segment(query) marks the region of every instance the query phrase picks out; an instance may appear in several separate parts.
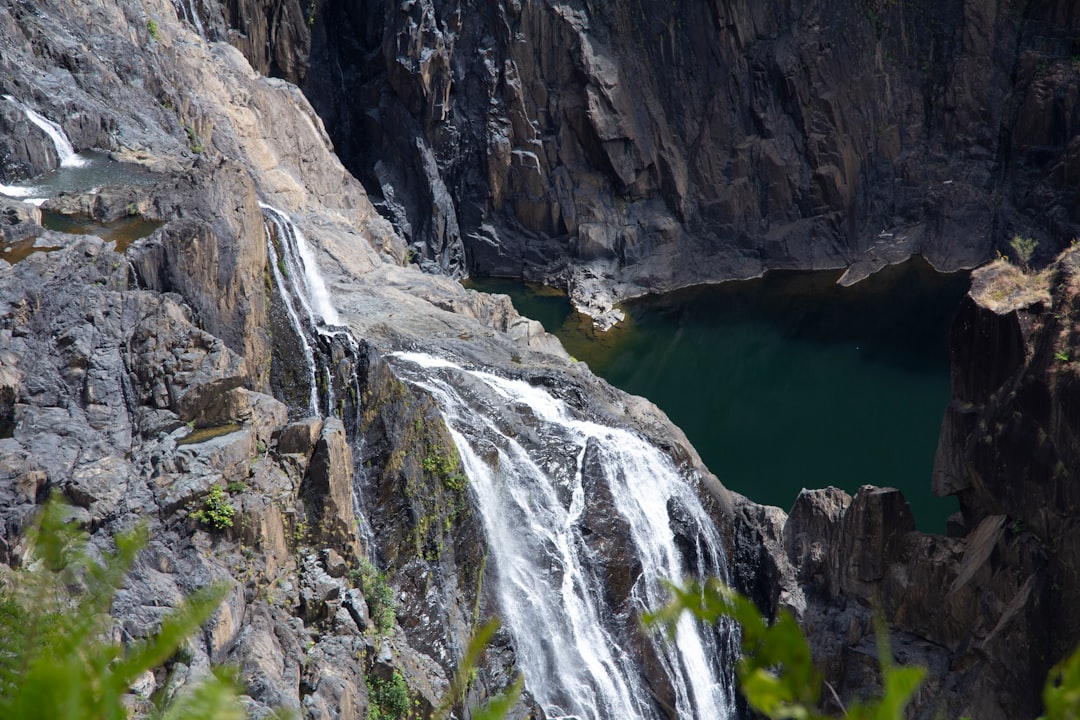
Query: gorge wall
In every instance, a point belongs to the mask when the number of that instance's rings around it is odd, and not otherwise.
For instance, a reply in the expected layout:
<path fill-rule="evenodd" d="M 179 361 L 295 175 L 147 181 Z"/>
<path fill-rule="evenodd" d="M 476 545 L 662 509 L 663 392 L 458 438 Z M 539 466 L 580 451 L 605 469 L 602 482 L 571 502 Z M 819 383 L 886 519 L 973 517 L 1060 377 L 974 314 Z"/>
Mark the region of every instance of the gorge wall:
<path fill-rule="evenodd" d="M 859 697 L 878 682 L 874 622 L 877 611 L 888 624 L 895 659 L 928 667 L 928 679 L 915 702 L 915 717 L 1015 718 L 1040 716 L 1042 687 L 1050 667 L 1077 648 L 1080 636 L 1072 606 L 1080 586 L 1080 543 L 1077 538 L 1077 383 L 1080 379 L 1077 329 L 1078 251 L 1073 247 L 1037 273 L 999 260 L 973 271 L 973 287 L 956 316 L 950 341 L 953 397 L 943 418 L 933 480 L 935 494 L 957 496 L 962 511 L 952 518 L 947 537 L 916 532 L 910 510 L 899 491 L 865 486 L 853 497 L 836 488 L 803 491 L 789 513 L 750 505 L 740 510 L 752 531 L 743 548 L 764 547 L 756 597 L 766 607 L 788 606 L 799 618 L 827 678 L 845 703 Z"/>
<path fill-rule="evenodd" d="M 401 674 L 422 714 L 436 705 L 474 625 L 498 609 L 485 575 L 479 518 L 452 479 L 461 466 L 433 397 L 395 375 L 388 353 L 404 349 L 442 353 L 543 389 L 588 420 L 629 430 L 661 449 L 695 486 L 734 554 L 735 580 L 768 610 L 785 604 L 799 612 L 830 680 L 846 701 L 874 684 L 872 607 L 880 602 L 891 624 L 897 658 L 931 668 L 919 715 L 1034 717 L 1044 670 L 1080 638 L 1070 609 L 1080 594 L 1075 557 L 1076 401 L 1075 258 L 1068 252 L 1036 281 L 996 265 L 978 275 L 953 337 L 954 397 L 944 420 L 934 487 L 959 496 L 963 512 L 949 538 L 919 534 L 894 490 L 807 491 L 788 515 L 727 494 L 661 412 L 600 382 L 503 298 L 470 293 L 445 276 L 478 271 L 568 284 L 579 304 L 600 313 L 613 298 L 781 267 L 855 266 L 851 276 L 917 251 L 944 268 L 976 264 L 1014 232 L 1037 237 L 1043 262 L 1075 234 L 1078 12 L 1070 3 L 974 3 L 600 4 L 301 2 L 294 0 L 11 0 L 0 7 L 0 136 L 0 183 L 15 184 L 56 168 L 60 159 L 48 134 L 27 120 L 27 107 L 57 121 L 78 150 L 95 147 L 139 167 L 141 180 L 51 197 L 43 210 L 110 223 L 132 215 L 161 225 L 122 253 L 100 240 L 46 229 L 33 206 L 4 201 L 0 224 L 0 563 L 17 567 L 26 557 L 20 534 L 38 502 L 55 489 L 74 503 L 73 518 L 104 548 L 115 531 L 148 517 L 152 540 L 114 611 L 126 640 L 152 632 L 165 603 L 217 578 L 233 589 L 205 634 L 141 685 L 140 698 L 179 687 L 217 660 L 238 664 L 253 715 L 284 705 L 315 718 L 366 717 L 372 688 Z M 326 373 L 305 379 L 270 261 L 274 241 L 263 204 L 282 209 L 309 238 L 343 324 L 360 342 L 328 342 Z M 610 561 L 604 593 L 616 595 L 625 625 L 634 565 L 622 555 L 619 524 L 597 516 L 587 522 L 593 554 Z M 499 633 L 459 712 L 510 684 L 518 661 L 511 636 Z M 227 488 L 238 515 L 233 528 L 214 534 L 194 515 L 213 487 Z M 361 558 L 371 554 L 398 605 L 397 621 L 379 628 L 377 592 L 360 582 Z M 512 433 L 545 444 L 517 407 L 485 406 Z M 642 673 L 653 692 L 673 696 L 653 667 Z M 304 399 L 313 393 L 337 412 L 313 416 Z M 528 696 L 514 716 L 542 716 Z"/>
<path fill-rule="evenodd" d="M 746 3 L 556 2 L 477 3 L 454 1 L 303 3 L 228 2 L 222 16 L 238 28 L 226 36 L 263 72 L 279 72 L 301 86 L 324 121 L 340 155 L 413 249 L 419 263 L 433 272 L 527 277 L 567 287 L 579 307 L 598 316 L 616 299 L 697 283 L 757 275 L 767 268 L 853 268 L 847 280 L 857 280 L 886 263 L 920 252 L 942 271 L 975 266 L 1018 234 L 1039 239 L 1041 258 L 1049 259 L 1077 234 L 1078 110 L 1075 57 L 1080 51 L 1080 12 L 1072 2 L 939 3 L 869 0 Z M 287 23 L 303 14 L 311 34 Z"/>

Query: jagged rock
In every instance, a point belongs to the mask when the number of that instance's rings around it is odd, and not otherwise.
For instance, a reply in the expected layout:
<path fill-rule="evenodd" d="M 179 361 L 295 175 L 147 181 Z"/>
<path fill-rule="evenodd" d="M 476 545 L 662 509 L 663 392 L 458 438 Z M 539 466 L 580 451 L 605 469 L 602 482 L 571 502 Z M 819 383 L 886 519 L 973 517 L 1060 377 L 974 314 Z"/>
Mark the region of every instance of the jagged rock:
<path fill-rule="evenodd" d="M 339 418 L 325 418 L 309 467 L 302 493 L 312 514 L 313 538 L 315 542 L 339 548 L 350 557 L 359 557 L 359 541 L 356 534 L 353 510 L 353 460 L 352 451 L 346 436 L 344 426 Z"/>
<path fill-rule="evenodd" d="M 322 562 L 324 567 L 329 575 L 334 578 L 342 578 L 348 570 L 348 565 L 345 559 L 333 548 L 327 548 L 322 551 Z"/>
<path fill-rule="evenodd" d="M 139 380 L 143 393 L 140 399 L 143 403 L 173 411 L 183 421 L 192 420 L 221 394 L 241 385 L 244 380 L 241 359 L 228 349 L 221 340 L 192 326 L 180 307 L 173 303 L 167 303 L 157 312 L 140 318 L 131 336 L 128 361 Z"/>
<path fill-rule="evenodd" d="M 0 241 L 8 243 L 15 243 L 37 237 L 44 231 L 41 225 L 41 214 L 38 208 L 29 204 L 0 198 Z"/>
<path fill-rule="evenodd" d="M 64 488 L 66 495 L 76 504 L 89 510 L 93 519 L 99 522 L 115 514 L 120 503 L 132 491 L 130 478 L 131 470 L 129 463 L 122 458 L 114 456 L 107 456 L 99 460 L 76 468 Z"/>
<path fill-rule="evenodd" d="M 328 636 L 307 652 L 303 682 L 310 690 L 302 700 L 308 717 L 314 720 L 362 720 L 367 717 L 368 696 L 362 670 L 356 659 L 364 648 L 357 636 Z"/>
<path fill-rule="evenodd" d="M 318 417 L 311 417 L 292 423 L 283 429 L 277 441 L 277 449 L 278 453 L 300 454 L 310 457 L 321 435 L 323 427 L 323 419 Z"/>

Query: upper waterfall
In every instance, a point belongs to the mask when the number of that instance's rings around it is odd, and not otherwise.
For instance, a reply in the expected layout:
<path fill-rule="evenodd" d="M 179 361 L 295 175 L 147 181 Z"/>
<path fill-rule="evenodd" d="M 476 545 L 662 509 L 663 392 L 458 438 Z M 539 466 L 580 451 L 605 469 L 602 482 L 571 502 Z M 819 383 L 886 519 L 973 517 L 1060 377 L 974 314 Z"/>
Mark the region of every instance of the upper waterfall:
<path fill-rule="evenodd" d="M 29 120 L 47 134 L 53 143 L 61 166 L 72 167 L 80 167 L 86 164 L 86 160 L 77 154 L 73 146 L 61 127 L 56 123 L 44 117 L 19 101 L 11 95 L 3 95 L 4 99 L 18 106 L 26 115 Z"/>
<path fill-rule="evenodd" d="M 543 389 L 418 353 L 396 353 L 395 372 L 435 396 L 453 435 L 483 519 L 496 576 L 495 585 L 505 623 L 511 633 L 526 686 L 550 716 L 588 720 L 675 717 L 714 720 L 734 717 L 732 678 L 728 666 L 733 655 L 733 639 L 729 632 L 701 626 L 684 616 L 674 641 L 642 631 L 636 622 L 640 613 L 661 606 L 667 599 L 661 580 L 682 581 L 685 577 L 727 576 L 726 560 L 719 534 L 693 490 L 668 457 L 635 433 L 579 418 L 569 406 Z"/>
<path fill-rule="evenodd" d="M 331 301 L 327 287 L 318 269 L 317 263 L 305 236 L 286 213 L 267 204 L 259 203 L 260 207 L 272 222 L 280 229 L 283 245 L 288 248 L 284 258 L 290 273 L 290 282 L 300 284 L 298 295 L 302 302 L 305 310 L 313 322 L 320 320 L 327 325 L 340 325 L 340 319 Z"/>
<path fill-rule="evenodd" d="M 298 339 L 306 366 L 306 379 L 309 386 L 307 413 L 320 415 L 324 407 L 327 415 L 343 415 L 345 400 L 340 391 L 342 385 L 353 386 L 356 381 L 349 371 L 346 377 L 338 377 L 340 368 L 333 358 L 335 345 L 339 346 L 338 359 L 345 355 L 356 356 L 356 341 L 348 331 L 340 327 L 340 319 L 330 300 L 329 293 L 317 266 L 314 255 L 303 234 L 287 214 L 267 204 L 259 203 L 264 215 L 268 252 L 273 275 L 290 324 Z M 320 403 L 320 392 L 323 397 L 325 404 Z M 357 394 L 353 393 L 353 406 Z"/>

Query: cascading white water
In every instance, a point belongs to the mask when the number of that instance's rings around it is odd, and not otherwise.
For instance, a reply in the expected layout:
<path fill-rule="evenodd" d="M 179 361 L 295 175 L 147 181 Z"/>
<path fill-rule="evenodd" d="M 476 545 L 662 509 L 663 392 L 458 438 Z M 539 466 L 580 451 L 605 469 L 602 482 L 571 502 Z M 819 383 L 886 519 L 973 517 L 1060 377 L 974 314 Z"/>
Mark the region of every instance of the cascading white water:
<path fill-rule="evenodd" d="M 274 278 L 291 324 L 300 340 L 305 358 L 311 390 L 308 410 L 314 414 L 320 413 L 319 390 L 319 379 L 323 379 L 322 388 L 326 395 L 326 414 L 340 414 L 329 359 L 324 352 L 336 342 L 346 348 L 345 352 L 355 358 L 358 352 L 357 343 L 348 331 L 340 327 L 340 319 L 330 300 L 328 289 L 318 269 L 314 255 L 303 233 L 284 212 L 267 204 L 259 203 L 264 215 L 268 247 Z M 353 378 L 355 396 L 360 396 Z M 278 245 L 273 241 L 276 234 Z M 345 399 L 342 395 L 342 407 Z"/>
<path fill-rule="evenodd" d="M 597 497 L 604 494 L 630 531 L 625 563 L 641 567 L 629 594 L 635 612 L 658 608 L 668 599 L 660 581 L 726 574 L 726 563 L 719 535 L 688 482 L 682 478 L 668 457 L 634 433 L 576 418 L 568 406 L 540 388 L 417 353 L 396 353 L 395 372 L 435 396 L 453 435 L 483 517 L 490 551 L 495 558 L 496 584 L 504 622 L 512 634 L 519 668 L 526 674 L 526 685 L 550 717 L 575 717 L 590 720 L 655 719 L 662 715 L 643 679 L 639 647 L 633 645 L 634 619 L 610 606 L 598 576 L 597 558 L 583 527 Z M 666 674 L 674 707 L 667 709 L 677 717 L 721 720 L 734 717 L 731 673 L 722 665 L 731 656 L 733 637 L 682 618 L 674 643 L 657 634 L 645 639 Z M 684 554 L 677 545 L 672 511 L 680 515 L 680 533 L 697 551 Z M 507 430 L 505 416 L 520 418 L 528 430 Z"/>
<path fill-rule="evenodd" d="M 5 99 L 19 107 L 31 122 L 44 131 L 52 140 L 61 166 L 70 167 L 83 167 L 87 161 L 78 155 L 61 127 L 57 124 L 45 118 L 12 96 L 4 95 Z"/>
<path fill-rule="evenodd" d="M 183 19 L 193 26 L 199 35 L 204 39 L 207 37 L 196 4 L 196 0 L 173 0 L 173 5 L 179 19 Z"/>
<path fill-rule="evenodd" d="M 312 324 L 317 326 L 319 320 L 328 325 L 340 325 L 340 319 L 330 300 L 329 293 L 320 273 L 313 254 L 304 235 L 287 214 L 267 204 L 258 203 L 269 221 L 274 223 L 279 231 L 283 246 L 284 258 L 289 275 L 288 281 L 295 287 L 295 292 Z"/>
<path fill-rule="evenodd" d="M 306 361 L 310 384 L 310 393 L 308 411 L 313 414 L 318 413 L 318 397 L 316 377 L 316 364 L 313 350 L 307 338 L 307 334 L 293 305 L 293 293 L 283 290 L 288 287 L 279 267 L 279 258 L 270 229 L 268 219 L 265 229 L 270 263 L 275 282 L 278 288 L 282 288 L 281 298 L 287 315 L 300 342 Z"/>

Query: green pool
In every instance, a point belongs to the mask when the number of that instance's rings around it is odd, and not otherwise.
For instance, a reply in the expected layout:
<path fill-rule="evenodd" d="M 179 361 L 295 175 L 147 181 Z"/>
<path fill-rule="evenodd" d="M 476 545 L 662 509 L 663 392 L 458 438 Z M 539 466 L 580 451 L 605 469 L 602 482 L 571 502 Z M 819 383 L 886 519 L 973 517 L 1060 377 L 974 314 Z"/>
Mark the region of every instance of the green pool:
<path fill-rule="evenodd" d="M 627 302 L 625 324 L 610 333 L 595 333 L 587 319 L 573 313 L 567 298 L 547 288 L 504 280 L 471 280 L 472 288 L 509 294 L 520 313 L 540 321 L 562 340 L 568 351 L 614 385 L 656 402 L 686 433 L 708 466 L 725 484 L 759 502 L 789 508 L 801 488 L 835 485 L 853 492 L 866 483 L 901 488 L 911 503 L 919 529 L 943 533 L 947 516 L 956 510 L 955 500 L 934 498 L 929 488 L 940 420 L 949 396 L 947 337 L 952 315 L 968 286 L 967 274 L 941 275 L 919 258 L 885 270 L 851 288 L 836 286 L 837 272 L 774 272 L 761 279 L 696 288 Z"/>

